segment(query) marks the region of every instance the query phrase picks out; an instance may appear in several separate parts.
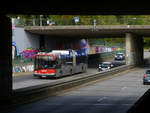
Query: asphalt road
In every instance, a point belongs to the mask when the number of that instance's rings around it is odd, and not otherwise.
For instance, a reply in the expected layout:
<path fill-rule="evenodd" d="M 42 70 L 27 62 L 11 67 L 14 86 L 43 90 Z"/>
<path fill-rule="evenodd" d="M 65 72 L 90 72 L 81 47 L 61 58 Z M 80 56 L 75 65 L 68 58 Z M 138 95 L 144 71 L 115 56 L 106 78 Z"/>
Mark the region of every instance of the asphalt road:
<path fill-rule="evenodd" d="M 94 73 L 98 72 L 98 67 L 96 68 L 88 68 L 86 73 L 83 73 L 75 74 L 71 76 L 67 76 L 57 79 L 52 78 L 46 79 L 40 79 L 37 77 L 33 77 L 33 72 L 24 73 L 24 72 L 19 75 L 13 77 L 13 87 L 14 91 L 16 89 L 26 88 L 31 86 L 42 85 L 40 84 L 54 83 L 62 80 L 69 79 L 73 79 L 75 77 L 81 76 L 85 76 L 90 74 L 94 74 Z M 124 65 L 125 63 L 125 61 L 112 61 L 115 66 L 117 66 Z"/>
<path fill-rule="evenodd" d="M 13 87 L 14 91 L 16 89 L 26 88 L 32 86 L 34 86 L 42 84 L 52 83 L 60 81 L 66 79 L 71 79 L 75 77 L 86 75 L 93 74 L 91 73 L 96 73 L 97 71 L 96 67 L 95 69 L 93 68 L 89 68 L 87 71 L 87 73 L 82 73 L 71 76 L 64 77 L 59 79 L 41 79 L 33 77 L 32 72 L 28 73 L 21 73 L 21 75 L 15 76 L 13 78 Z M 113 64 L 119 65 L 118 64 L 120 65 L 125 64 L 125 61 L 113 61 L 112 60 Z M 144 58 L 146 58 L 150 57 L 150 52 L 144 52 Z"/>
<path fill-rule="evenodd" d="M 32 73 L 23 75 L 23 73 L 21 76 L 17 76 L 13 77 L 13 89 L 17 89 L 26 88 L 32 86 L 40 85 L 44 84 L 51 83 L 59 82 L 72 79 L 76 77 L 83 76 L 84 76 L 98 72 L 98 70 L 93 68 L 89 68 L 86 73 L 83 73 L 75 74 L 71 76 L 65 76 L 58 79 L 52 78 L 45 78 L 41 79 L 37 77 L 34 77 Z"/>
<path fill-rule="evenodd" d="M 96 73 L 97 71 L 96 67 L 95 69 L 93 68 L 89 68 L 87 71 L 87 73 L 82 73 L 71 76 L 64 77 L 59 79 L 41 79 L 33 77 L 32 72 L 28 73 L 21 73 L 20 75 L 16 76 L 13 77 L 13 87 L 14 91 L 16 89 L 26 88 L 32 86 L 34 86 L 42 84 L 52 83 L 60 81 L 66 79 L 71 79 L 75 77 L 86 75 L 93 74 L 91 73 Z M 112 64 L 119 65 L 125 64 L 125 61 L 111 61 L 114 63 Z M 150 52 L 144 52 L 144 58 L 146 58 L 150 57 Z"/>
<path fill-rule="evenodd" d="M 125 113 L 150 87 L 150 85 L 143 85 L 142 82 L 142 78 L 145 71 L 145 70 L 149 68 L 150 67 L 144 67 L 142 68 L 136 68 L 132 70 L 128 70 L 119 74 L 119 76 L 118 76 L 104 80 L 96 81 L 98 82 L 83 87 L 83 86 L 77 89 L 72 89 L 72 90 L 54 97 L 50 97 L 37 102 L 35 102 L 12 109 L 5 113 Z"/>
<path fill-rule="evenodd" d="M 40 84 L 54 83 L 59 81 L 59 82 L 63 80 L 72 79 L 75 77 L 84 76 L 88 76 L 89 74 L 93 74 L 98 72 L 98 68 L 88 68 L 86 73 L 82 73 L 71 75 L 73 76 L 68 76 L 62 77 L 58 79 L 53 78 L 45 79 L 39 79 L 38 77 L 34 77 L 33 74 L 33 72 L 27 73 L 29 74 L 24 73 L 26 74 L 23 73 L 20 75 L 13 77 L 13 89 L 17 89 L 26 88 L 31 86 L 42 85 Z M 113 64 L 115 64 L 119 66 L 120 65 L 125 64 L 125 62 L 123 61 L 113 61 Z"/>

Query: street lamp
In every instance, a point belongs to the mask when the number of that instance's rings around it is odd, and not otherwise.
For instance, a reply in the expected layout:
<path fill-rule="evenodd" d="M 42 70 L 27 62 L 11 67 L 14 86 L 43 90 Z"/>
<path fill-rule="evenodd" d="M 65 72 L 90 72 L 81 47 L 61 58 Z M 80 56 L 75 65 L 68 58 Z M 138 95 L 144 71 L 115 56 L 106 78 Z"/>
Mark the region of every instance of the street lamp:
<path fill-rule="evenodd" d="M 93 29 L 94 31 L 98 31 L 96 24 L 97 24 L 96 19 L 94 19 L 93 22 Z"/>
<path fill-rule="evenodd" d="M 136 20 L 136 17 L 132 18 L 132 19 Z"/>
<path fill-rule="evenodd" d="M 42 26 L 42 19 L 43 15 L 40 15 L 40 26 Z"/>

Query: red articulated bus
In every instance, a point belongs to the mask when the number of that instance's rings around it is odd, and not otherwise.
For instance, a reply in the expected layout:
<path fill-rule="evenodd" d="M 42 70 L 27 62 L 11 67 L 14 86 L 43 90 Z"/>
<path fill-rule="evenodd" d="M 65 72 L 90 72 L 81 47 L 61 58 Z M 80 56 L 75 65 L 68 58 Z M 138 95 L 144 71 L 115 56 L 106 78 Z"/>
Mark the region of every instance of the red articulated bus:
<path fill-rule="evenodd" d="M 87 61 L 88 57 L 84 50 L 79 50 L 54 50 L 51 52 L 47 52 L 49 53 L 43 52 L 39 52 L 39 53 L 35 55 L 34 72 L 34 76 L 42 78 L 50 77 L 54 77 L 58 78 L 62 76 L 75 74 L 76 73 L 82 72 L 86 72 L 87 68 Z"/>

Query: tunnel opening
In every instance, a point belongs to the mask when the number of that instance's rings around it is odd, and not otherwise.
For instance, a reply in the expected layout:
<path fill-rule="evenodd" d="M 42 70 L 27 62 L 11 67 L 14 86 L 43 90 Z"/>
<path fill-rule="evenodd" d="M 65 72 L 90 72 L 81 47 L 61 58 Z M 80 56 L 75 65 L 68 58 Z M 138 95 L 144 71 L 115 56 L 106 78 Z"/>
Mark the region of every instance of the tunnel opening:
<path fill-rule="evenodd" d="M 131 16 L 131 18 L 127 19 L 126 19 L 122 17 L 118 17 L 120 22 L 120 24 L 124 24 L 126 25 L 114 29 L 122 29 L 120 28 L 123 27 L 122 33 L 117 34 L 117 37 L 122 37 L 117 39 L 115 33 L 119 33 L 118 32 L 114 30 L 114 31 L 110 29 L 112 26 L 108 29 L 107 28 L 110 24 L 114 23 L 116 26 L 118 25 L 117 20 L 114 15 L 109 17 L 114 19 L 110 20 L 105 15 L 104 17 L 99 19 L 97 16 L 90 18 L 84 17 L 85 20 L 80 21 L 82 22 L 77 22 L 73 19 L 69 20 L 62 19 L 63 24 L 62 22 L 61 24 L 60 20 L 55 17 L 54 17 L 57 21 L 55 22 L 50 20 L 50 21 L 42 19 L 39 23 L 35 21 L 37 20 L 31 19 L 25 21 L 27 22 L 22 24 L 26 27 L 30 26 L 30 29 L 26 28 L 26 30 L 24 31 L 24 26 L 21 26 L 22 22 L 21 17 L 17 17 L 20 23 L 16 26 L 12 26 L 13 32 L 20 32 L 19 37 L 29 37 L 28 40 L 25 39 L 20 41 L 23 43 L 17 43 L 21 40 L 16 40 L 12 40 L 12 48 L 13 56 L 12 54 L 13 59 L 16 58 L 23 57 L 25 61 L 21 61 L 29 63 L 29 66 L 24 68 L 25 67 L 20 67 L 16 65 L 16 69 L 12 68 L 18 73 L 14 73 L 17 75 L 13 78 L 13 84 L 18 81 L 18 84 L 13 85 L 13 90 L 15 90 L 14 86 L 15 87 L 19 87 L 17 88 L 22 89 L 26 87 L 26 85 L 31 86 L 34 84 L 30 85 L 28 84 L 35 82 L 34 86 L 35 85 L 39 85 L 32 77 L 32 73 L 30 73 L 30 71 L 32 72 L 34 67 L 33 65 L 34 59 L 29 58 L 34 54 L 32 53 L 27 53 L 30 52 L 37 52 L 37 51 L 36 47 L 41 50 L 48 51 L 55 49 L 63 50 L 64 49 L 73 49 L 80 48 L 79 46 L 87 46 L 91 45 L 88 43 L 95 43 L 90 47 L 86 47 L 91 49 L 91 53 L 88 58 L 90 62 L 88 62 L 92 68 L 94 67 L 96 71 L 94 72 L 97 72 L 97 70 L 99 63 L 103 61 L 102 59 L 107 57 L 105 56 L 111 56 L 113 60 L 116 53 L 111 53 L 112 51 L 112 46 L 121 53 L 123 50 L 124 54 L 126 54 L 125 47 L 125 38 L 121 38 L 124 37 L 126 32 L 132 33 L 135 27 L 135 33 L 132 34 L 134 34 L 139 33 L 137 37 L 142 35 L 140 34 L 143 34 L 137 30 L 134 25 L 139 25 L 139 20 L 141 20 L 137 17 Z M 76 27 L 76 29 L 66 27 L 67 31 L 66 31 L 59 27 L 60 24 L 62 26 L 71 25 Z M 28 78 L 26 74 L 23 76 L 19 78 L 19 71 L 25 72 L 29 72 L 30 80 Z M 43 84 L 47 83 L 52 79 L 45 80 L 44 78 L 44 80 L 37 81 Z M 37 28 L 37 32 L 34 28 L 32 28 L 33 25 L 38 28 L 39 26 L 45 28 L 44 30 L 38 29 Z M 147 50 L 149 46 L 147 43 L 150 43 L 145 39 L 144 38 L 144 42 L 146 46 L 146 50 Z M 116 47 L 116 49 L 113 45 L 113 41 L 120 42 Z M 29 45 L 27 44 L 25 51 L 23 49 L 27 40 L 31 44 Z M 21 48 L 24 53 L 22 51 L 19 57 L 17 51 L 19 50 L 16 50 Z M 84 28 L 84 25 L 91 25 L 88 29 L 87 31 L 84 31 L 88 28 Z M 101 28 L 101 24 L 103 29 L 106 29 L 110 31 L 110 32 L 106 31 L 102 32 L 100 26 Z M 146 36 L 149 36 L 147 29 L 142 31 L 145 32 Z M 102 50 L 104 54 L 105 53 L 110 53 L 105 55 L 101 56 Z M 42 15 L 41 17 L 39 14 L 39 19 L 45 17 L 43 18 L 47 18 Z M 129 31 L 127 31 L 129 30 L 124 28 L 134 28 Z M 58 30 L 58 31 L 63 34 L 59 34 L 56 30 L 55 32 L 54 29 Z M 15 34 L 13 38 L 12 39 L 14 38 L 19 34 Z M 121 20 L 126 20 L 129 22 L 124 22 Z M 147 18 L 148 21 L 148 16 L 145 16 L 144 19 Z M 50 28 L 53 32 L 49 33 Z M 17 47 L 17 44 L 21 44 L 20 45 L 20 47 Z M 81 29 L 78 29 L 78 25 L 80 27 L 81 25 Z M 78 38 L 77 42 L 75 37 L 79 37 Z M 70 31 L 68 30 L 72 29 L 75 31 Z M 71 15 L 70 18 L 74 17 L 76 17 Z M 68 33 L 70 33 L 70 36 L 67 36 Z M 104 43 L 98 45 L 97 43 Z M 131 20 L 137 20 L 136 22 Z M 146 23 L 141 24 L 144 25 L 148 23 Z M 65 35 L 62 38 L 61 35 Z M 16 61 L 12 61 L 13 64 Z M 78 45 L 79 41 L 81 44 Z M 58 28 L 60 29 L 56 29 L 56 27 Z M 84 32 L 81 34 L 79 33 Z M 139 57 L 141 58 L 140 54 Z M 24 36 L 22 36 L 23 33 Z M 51 42 L 51 44 L 48 43 Z M 22 44 L 23 47 L 21 47 Z M 52 81 L 54 81 L 53 78 Z M 81 16 L 80 19 L 82 18 Z M 30 46 L 33 45 L 35 46 Z M 17 85 L 20 84 L 22 85 Z"/>

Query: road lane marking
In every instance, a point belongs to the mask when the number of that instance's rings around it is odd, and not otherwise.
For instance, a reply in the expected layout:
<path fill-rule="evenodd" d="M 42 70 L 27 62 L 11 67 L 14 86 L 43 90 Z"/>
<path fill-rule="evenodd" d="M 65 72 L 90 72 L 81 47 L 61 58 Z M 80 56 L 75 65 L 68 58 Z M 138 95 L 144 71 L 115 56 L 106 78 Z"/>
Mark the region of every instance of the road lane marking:
<path fill-rule="evenodd" d="M 92 104 L 88 103 L 73 103 L 69 105 L 74 106 L 86 106 L 90 105 L 97 106 L 115 106 L 113 105 L 119 106 L 117 105 L 122 106 L 132 106 L 134 104 L 116 104 L 102 103 L 93 104 L 91 103 Z M 50 103 L 46 105 L 55 106 L 61 106 L 65 104 L 59 103 Z"/>
<path fill-rule="evenodd" d="M 105 104 L 94 104 L 94 106 L 113 106 L 111 105 L 115 106 L 114 105 L 118 106 L 118 104 L 107 104 L 103 103 Z M 132 106 L 134 104 L 119 104 L 119 106 Z"/>
<path fill-rule="evenodd" d="M 128 87 L 122 87 L 121 90 L 124 90 Z"/>
<path fill-rule="evenodd" d="M 101 97 L 103 98 L 99 98 L 97 101 L 99 102 L 107 98 L 105 97 Z"/>

